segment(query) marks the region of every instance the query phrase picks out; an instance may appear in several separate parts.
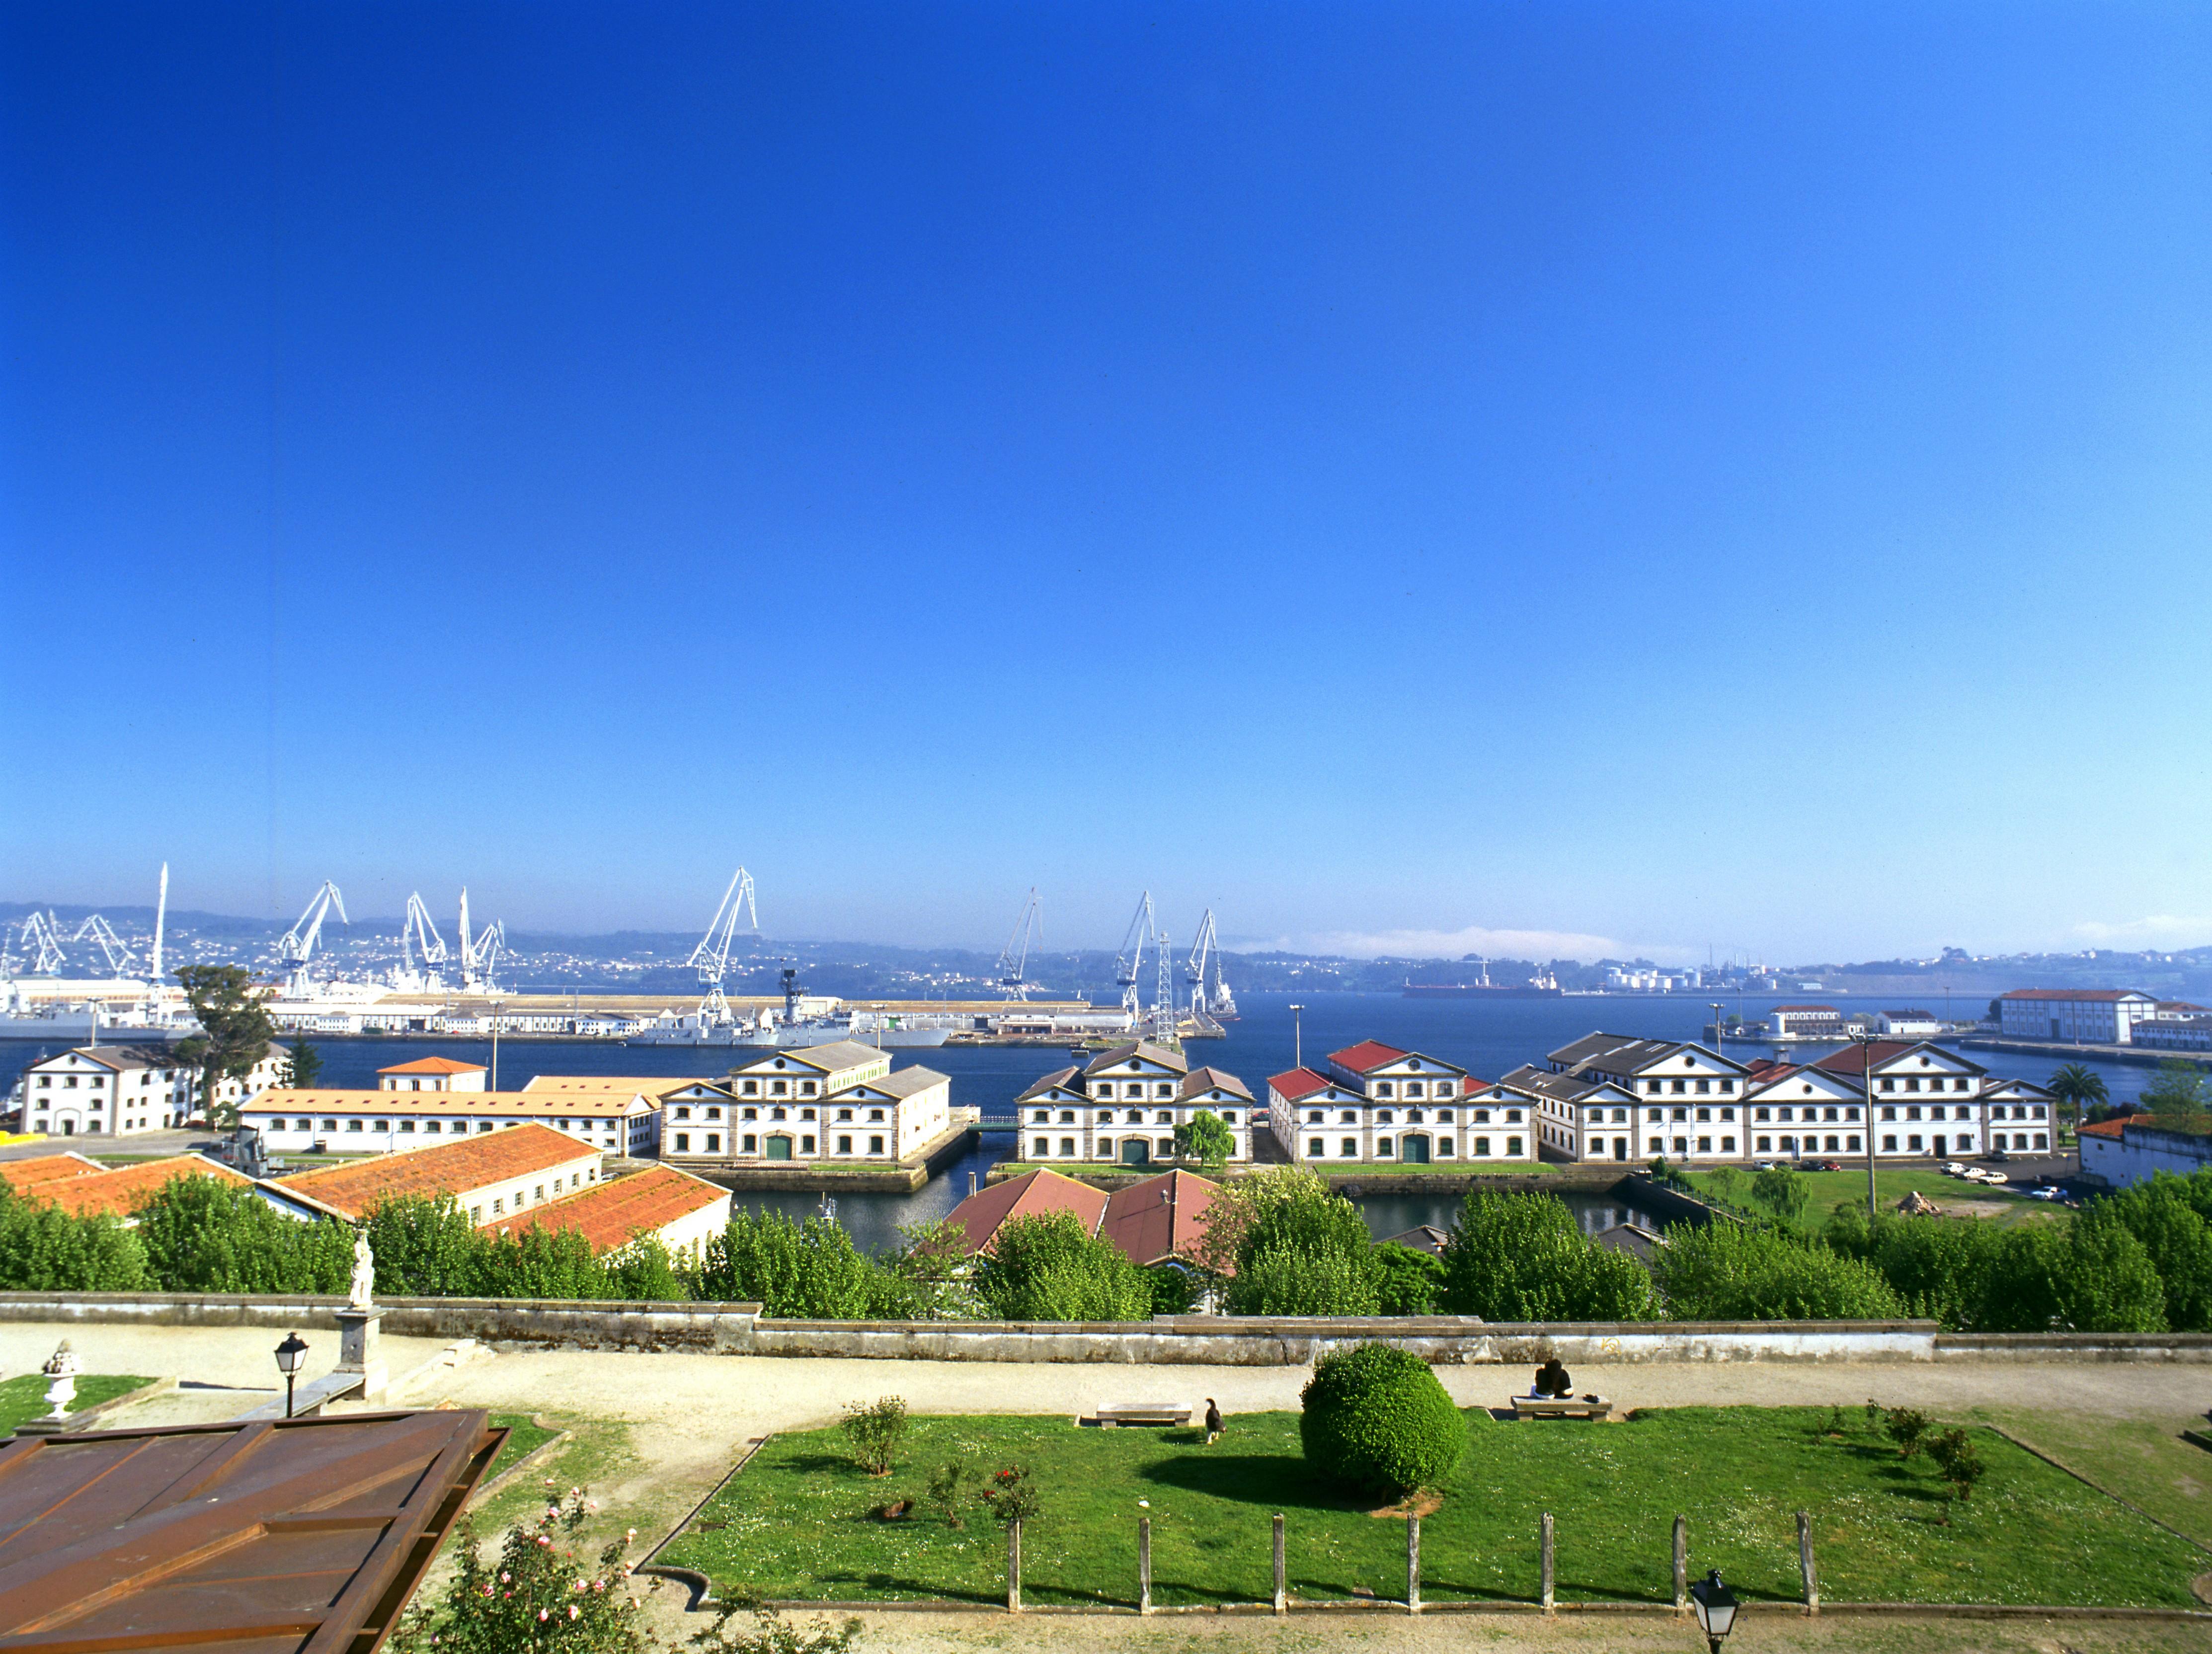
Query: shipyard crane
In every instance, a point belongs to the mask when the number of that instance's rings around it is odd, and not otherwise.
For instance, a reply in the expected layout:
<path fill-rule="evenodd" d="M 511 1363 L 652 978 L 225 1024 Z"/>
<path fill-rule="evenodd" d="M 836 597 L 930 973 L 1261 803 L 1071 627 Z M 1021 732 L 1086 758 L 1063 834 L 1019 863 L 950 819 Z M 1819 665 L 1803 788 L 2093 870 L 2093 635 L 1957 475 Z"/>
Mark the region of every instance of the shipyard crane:
<path fill-rule="evenodd" d="M 1032 946 L 1041 941 L 1042 922 L 1042 903 L 1036 888 L 1031 887 L 1008 940 L 997 962 L 998 985 L 1009 999 L 1024 1001 L 1030 987 L 1026 978 L 1026 959 Z"/>
<path fill-rule="evenodd" d="M 459 942 L 463 992 L 473 994 L 496 993 L 495 972 L 498 960 L 506 946 L 502 921 L 497 920 L 472 939 L 466 886 L 460 891 L 459 910 Z"/>
<path fill-rule="evenodd" d="M 710 988 L 699 1006 L 702 1026 L 719 1025 L 731 1019 L 724 989 L 731 949 L 741 916 L 749 921 L 746 933 L 756 938 L 759 935 L 753 878 L 742 865 L 736 871 L 701 940 L 686 963 Z"/>
<path fill-rule="evenodd" d="M 1156 933 L 1153 939 L 1157 969 L 1156 996 L 1152 1013 L 1155 1043 L 1170 1047 L 1178 1042 L 1179 1027 L 1175 1007 L 1172 965 L 1169 937 L 1164 931 Z"/>
<path fill-rule="evenodd" d="M 1142 895 L 1115 960 L 1115 982 L 1121 989 L 1121 1006 L 1134 1021 L 1140 1017 L 1139 982 L 1144 952 L 1156 933 L 1153 903 L 1148 891 Z"/>
<path fill-rule="evenodd" d="M 100 949 L 110 976 L 120 977 L 134 968 L 137 963 L 134 952 L 101 915 L 94 914 L 85 918 L 71 939 L 80 942 L 89 939 Z"/>
<path fill-rule="evenodd" d="M 278 941 L 279 959 L 289 968 L 288 992 L 296 996 L 305 993 L 307 985 L 307 969 L 318 942 L 322 926 L 333 908 L 342 923 L 349 923 L 339 890 L 332 881 L 325 880 L 296 922 Z"/>
<path fill-rule="evenodd" d="M 1221 1034 L 1220 1021 L 1236 1019 L 1238 1013 L 1224 976 L 1212 910 L 1209 908 L 1203 915 L 1194 946 L 1185 965 L 1185 978 L 1190 988 L 1189 1000 L 1192 1021 L 1200 1033 Z"/>
<path fill-rule="evenodd" d="M 449 952 L 420 892 L 410 892 L 402 928 L 403 966 L 393 976 L 393 986 L 410 991 L 438 991 L 443 982 L 434 967 L 446 964 Z"/>
<path fill-rule="evenodd" d="M 66 959 L 61 946 L 58 923 L 50 909 L 43 913 L 34 910 L 21 923 L 21 946 L 30 957 L 29 975 L 59 976 L 66 967 Z"/>

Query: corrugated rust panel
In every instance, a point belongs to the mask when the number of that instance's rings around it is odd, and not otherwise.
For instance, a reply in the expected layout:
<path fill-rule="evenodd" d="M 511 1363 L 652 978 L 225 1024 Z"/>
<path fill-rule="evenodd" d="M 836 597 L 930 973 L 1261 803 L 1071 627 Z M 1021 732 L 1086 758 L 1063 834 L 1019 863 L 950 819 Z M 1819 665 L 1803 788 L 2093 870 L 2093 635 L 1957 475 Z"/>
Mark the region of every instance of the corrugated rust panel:
<path fill-rule="evenodd" d="M 210 1654 L 371 1654 L 391 1628 L 472 1488 L 507 1436 L 481 1410 L 339 1414 L 310 1419 L 14 1438 L 0 1447 L 0 1653 L 106 1654 L 109 1651 L 185 1646 Z"/>

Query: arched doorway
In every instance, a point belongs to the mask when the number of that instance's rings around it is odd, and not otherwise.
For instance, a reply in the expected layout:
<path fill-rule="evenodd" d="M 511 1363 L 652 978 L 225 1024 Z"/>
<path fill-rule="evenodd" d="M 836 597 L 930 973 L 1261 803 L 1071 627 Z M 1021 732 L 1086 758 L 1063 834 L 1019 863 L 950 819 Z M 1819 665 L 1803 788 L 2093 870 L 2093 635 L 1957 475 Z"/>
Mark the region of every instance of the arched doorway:
<path fill-rule="evenodd" d="M 1431 1163 L 1431 1138 L 1424 1134 L 1412 1134 L 1402 1136 L 1400 1140 L 1401 1164 L 1425 1164 Z"/>
<path fill-rule="evenodd" d="M 793 1139 L 787 1134 L 771 1134 L 765 1139 L 766 1158 L 774 1161 L 787 1161 L 793 1158 Z"/>
<path fill-rule="evenodd" d="M 1131 1165 L 1148 1165 L 1151 1157 L 1150 1143 L 1146 1139 L 1132 1137 L 1124 1140 L 1121 1146 L 1120 1158 L 1121 1164 Z"/>

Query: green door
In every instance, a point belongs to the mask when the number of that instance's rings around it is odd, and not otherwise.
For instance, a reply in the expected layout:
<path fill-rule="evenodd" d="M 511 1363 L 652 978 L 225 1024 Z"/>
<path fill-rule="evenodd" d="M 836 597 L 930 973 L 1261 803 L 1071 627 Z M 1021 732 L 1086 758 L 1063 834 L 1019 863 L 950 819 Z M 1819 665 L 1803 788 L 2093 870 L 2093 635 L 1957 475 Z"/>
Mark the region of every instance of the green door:
<path fill-rule="evenodd" d="M 1121 1146 L 1121 1162 L 1125 1164 L 1141 1165 L 1150 1164 L 1150 1146 L 1148 1140 L 1141 1138 L 1129 1138 L 1124 1140 Z"/>
<path fill-rule="evenodd" d="M 1422 1164 L 1429 1164 L 1431 1160 L 1431 1140 L 1427 1135 L 1414 1134 L 1401 1138 L 1401 1163 Z"/>
<path fill-rule="evenodd" d="M 789 1161 L 793 1157 L 793 1140 L 788 1135 L 769 1135 L 766 1140 L 767 1158 L 772 1161 Z"/>

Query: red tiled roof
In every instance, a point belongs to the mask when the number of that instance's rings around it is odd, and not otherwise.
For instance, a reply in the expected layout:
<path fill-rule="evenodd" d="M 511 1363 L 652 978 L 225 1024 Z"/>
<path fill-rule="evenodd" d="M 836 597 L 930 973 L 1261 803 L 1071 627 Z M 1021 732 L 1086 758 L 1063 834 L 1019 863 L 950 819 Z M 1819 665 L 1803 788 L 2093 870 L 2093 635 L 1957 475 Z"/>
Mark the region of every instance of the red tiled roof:
<path fill-rule="evenodd" d="M 2124 1126 L 2138 1116 L 2126 1116 L 2093 1123 L 2083 1123 L 2077 1128 L 2080 1135 L 2091 1135 L 2120 1140 Z"/>
<path fill-rule="evenodd" d="M 450 1075 L 465 1073 L 485 1073 L 483 1065 L 440 1056 L 430 1056 L 378 1069 L 379 1074 L 430 1074 Z"/>
<path fill-rule="evenodd" d="M 1304 1067 L 1297 1067 L 1269 1078 L 1267 1084 L 1278 1095 L 1289 1101 L 1295 1101 L 1319 1090 L 1327 1088 L 1331 1083 L 1323 1076 Z"/>
<path fill-rule="evenodd" d="M 1116 1190 L 1109 1198 L 1098 1233 L 1139 1266 L 1149 1266 L 1172 1258 L 1190 1261 L 1204 1235 L 1206 1220 L 1219 1185 L 1178 1168 Z"/>
<path fill-rule="evenodd" d="M 1353 1073 L 1364 1074 L 1408 1055 L 1407 1052 L 1373 1040 L 1367 1040 L 1330 1054 L 1328 1060 Z"/>
<path fill-rule="evenodd" d="M 1775 1058 L 1757 1058 L 1748 1062 L 1746 1071 L 1747 1079 L 1754 1081 L 1781 1079 L 1796 1071 L 1800 1065 Z"/>
<path fill-rule="evenodd" d="M 1862 1045 L 1855 1043 L 1820 1058 L 1812 1066 L 1824 1071 L 1837 1073 L 1862 1073 L 1868 1064 L 1879 1065 L 1924 1043 L 1910 1041 L 1872 1041 Z"/>
<path fill-rule="evenodd" d="M 66 1152 L 0 1162 L 0 1177 L 20 1194 L 39 1184 L 56 1180 L 103 1173 L 107 1169 L 74 1151 Z"/>
<path fill-rule="evenodd" d="M 76 1216 L 103 1214 L 127 1217 L 143 1207 L 169 1183 L 180 1177 L 204 1176 L 245 1185 L 252 1181 L 228 1167 L 201 1155 L 189 1154 L 150 1161 L 81 1177 L 61 1177 L 34 1184 L 23 1192 L 27 1199 L 54 1205 Z"/>
<path fill-rule="evenodd" d="M 669 1166 L 655 1166 L 573 1193 L 531 1209 L 527 1213 L 494 1220 L 479 1227 L 503 1231 L 514 1227 L 559 1231 L 574 1230 L 582 1234 L 596 1256 L 619 1249 L 641 1232 L 657 1234 L 669 1225 L 729 1198 L 729 1191 Z"/>
<path fill-rule="evenodd" d="M 2032 988 L 2009 991 L 1998 996 L 2000 1000 L 2071 1000 L 2110 1002 L 2129 998 L 2147 999 L 2152 997 L 2136 990 Z"/>
<path fill-rule="evenodd" d="M 1109 1201 L 1105 1192 L 1043 1167 L 984 1189 L 963 1201 L 949 1213 L 947 1220 L 960 1226 L 965 1237 L 964 1248 L 970 1255 L 988 1249 L 1000 1228 L 1012 1218 L 1066 1211 L 1075 1215 L 1087 1233 L 1096 1233 Z"/>
<path fill-rule="evenodd" d="M 355 1219 L 386 1201 L 408 1195 L 463 1197 L 466 1193 L 511 1178 L 599 1156 L 599 1152 L 568 1134 L 533 1122 L 501 1128 L 437 1146 L 402 1152 L 347 1165 L 323 1168 L 278 1179 L 276 1187 L 295 1191 Z"/>

